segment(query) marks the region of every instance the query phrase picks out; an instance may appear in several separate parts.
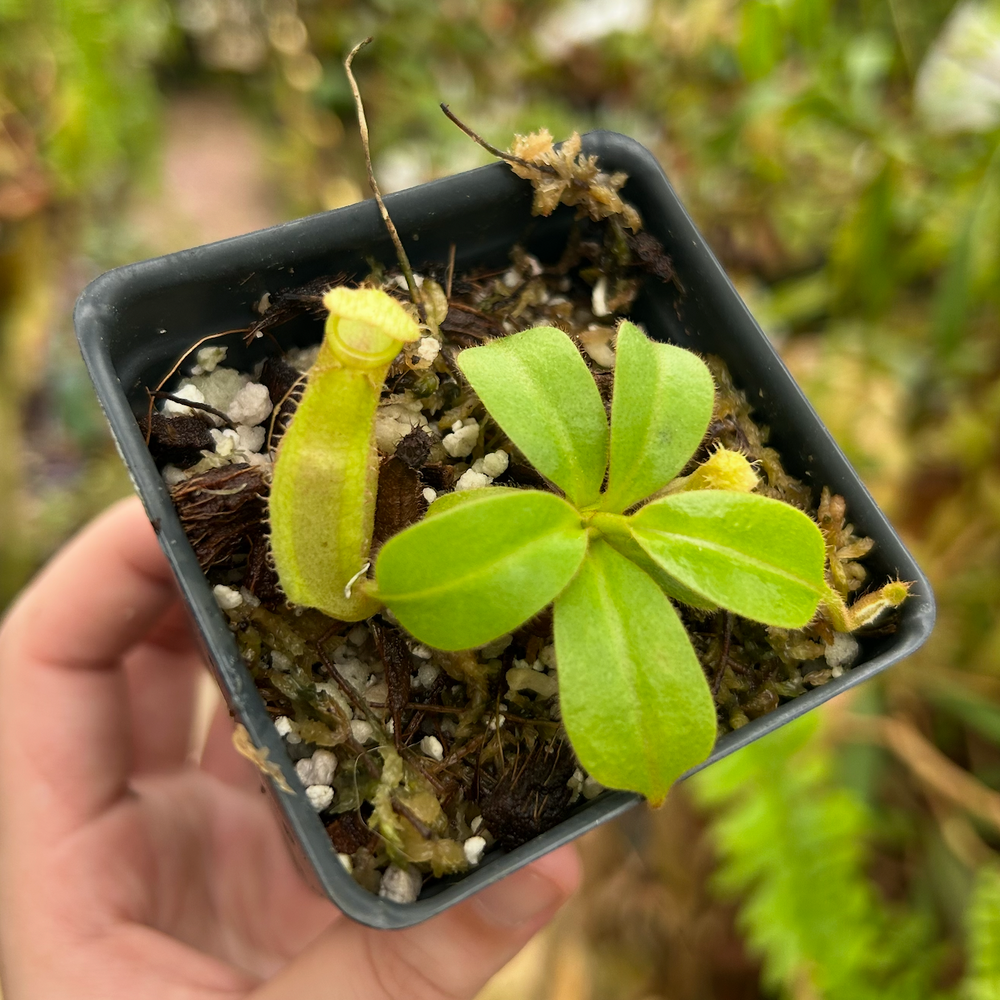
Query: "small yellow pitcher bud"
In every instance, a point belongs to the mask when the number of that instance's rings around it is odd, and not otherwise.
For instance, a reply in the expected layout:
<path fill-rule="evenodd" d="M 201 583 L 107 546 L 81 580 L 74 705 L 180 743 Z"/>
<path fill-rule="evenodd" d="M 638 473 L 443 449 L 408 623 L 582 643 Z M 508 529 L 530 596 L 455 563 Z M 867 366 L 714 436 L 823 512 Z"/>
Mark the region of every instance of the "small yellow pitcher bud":
<path fill-rule="evenodd" d="M 874 622 L 883 612 L 901 605 L 908 595 L 912 584 L 897 580 L 888 583 L 878 590 L 861 597 L 848 607 L 840 595 L 834 588 L 827 587 L 828 592 L 821 602 L 822 611 L 837 631 L 849 633 Z"/>
<path fill-rule="evenodd" d="M 752 492 L 760 482 L 751 462 L 741 453 L 720 446 L 688 476 L 675 479 L 666 492 L 671 493 L 710 489 L 737 492 Z"/>

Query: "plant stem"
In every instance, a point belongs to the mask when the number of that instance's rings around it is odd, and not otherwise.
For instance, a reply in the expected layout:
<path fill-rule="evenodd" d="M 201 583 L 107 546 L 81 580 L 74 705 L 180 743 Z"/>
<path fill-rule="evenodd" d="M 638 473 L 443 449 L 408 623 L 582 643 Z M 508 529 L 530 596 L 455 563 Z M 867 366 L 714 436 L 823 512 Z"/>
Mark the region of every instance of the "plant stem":
<path fill-rule="evenodd" d="M 548 164 L 531 162 L 506 151 L 501 150 L 488 142 L 458 118 L 444 102 L 439 105 L 446 116 L 473 140 L 493 155 L 506 161 L 510 162 L 558 177 L 558 172 Z"/>
<path fill-rule="evenodd" d="M 354 57 L 361 48 L 370 43 L 374 39 L 370 36 L 357 44 L 348 55 L 344 63 L 345 70 L 356 104 L 360 133 L 365 156 L 368 179 L 383 220 L 395 248 L 398 261 L 405 278 L 411 299 L 416 307 L 420 308 L 420 299 L 410 263 L 397 231 L 389 215 L 383 200 L 374 174 L 370 150 L 369 133 L 361 95 L 351 67 Z"/>

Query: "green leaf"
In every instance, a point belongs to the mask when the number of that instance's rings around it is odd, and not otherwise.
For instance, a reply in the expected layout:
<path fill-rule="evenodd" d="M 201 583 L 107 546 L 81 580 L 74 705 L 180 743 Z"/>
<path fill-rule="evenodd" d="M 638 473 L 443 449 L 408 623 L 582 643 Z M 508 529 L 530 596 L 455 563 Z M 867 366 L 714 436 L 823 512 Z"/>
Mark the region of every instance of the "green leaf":
<path fill-rule="evenodd" d="M 658 491 L 681 471 L 701 442 L 711 418 L 714 399 L 714 383 L 707 366 L 692 352 L 651 340 L 634 324 L 624 321 L 618 330 L 611 423 L 609 479 L 600 509 L 620 512 Z"/>
<path fill-rule="evenodd" d="M 389 540 L 382 548 L 376 566 L 377 595 L 392 610 L 403 626 L 420 640 L 439 649 L 464 649 L 481 645 L 521 625 L 553 600 L 573 578 L 587 549 L 587 536 L 578 512 L 557 495 L 534 490 L 504 491 L 488 488 L 436 516 L 422 520 Z"/>
<path fill-rule="evenodd" d="M 458 364 L 492 417 L 540 473 L 559 486 L 578 507 L 596 502 L 607 466 L 608 432 L 607 418 L 596 384 L 576 347 L 565 333 L 552 327 L 538 327 L 464 351 L 458 357 Z"/>
<path fill-rule="evenodd" d="M 647 575 L 602 539 L 595 539 L 574 580 L 555 601 L 554 625 L 562 717 L 567 733 L 582 764 L 598 781 L 611 787 L 637 791 L 658 805 L 679 776 L 710 754 L 716 736 L 716 715 L 711 693 L 681 621 L 670 602 Z"/>
<path fill-rule="evenodd" d="M 635 540 L 664 570 L 703 597 L 744 617 L 786 628 L 799 628 L 811 620 L 824 587 L 824 541 L 816 524 L 799 510 L 785 503 L 757 495 L 714 490 L 704 490 L 674 495 L 647 505 L 630 518 Z"/>
<path fill-rule="evenodd" d="M 425 517 L 435 516 L 467 502 L 481 498 L 484 494 L 484 488 L 456 491 L 442 494 L 433 501 L 428 508 Z M 505 494 L 522 494 L 526 491 L 520 488 L 492 486 L 488 487 L 490 496 Z"/>

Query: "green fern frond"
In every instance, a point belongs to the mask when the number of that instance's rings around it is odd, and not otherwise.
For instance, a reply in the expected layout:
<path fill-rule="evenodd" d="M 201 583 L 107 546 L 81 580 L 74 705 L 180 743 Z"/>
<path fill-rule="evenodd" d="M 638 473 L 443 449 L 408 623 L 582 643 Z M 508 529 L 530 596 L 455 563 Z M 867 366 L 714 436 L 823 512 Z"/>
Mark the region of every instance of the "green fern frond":
<path fill-rule="evenodd" d="M 715 886 L 725 896 L 743 898 L 738 921 L 751 949 L 762 957 L 764 986 L 786 996 L 814 996 L 830 1000 L 924 1000 L 938 995 L 933 983 L 941 960 L 927 919 L 894 911 L 882 902 L 865 874 L 866 844 L 874 832 L 874 819 L 859 798 L 834 780 L 832 751 L 817 737 L 818 717 L 814 714 L 785 727 L 706 770 L 691 781 L 698 801 L 716 810 L 711 829 L 720 860 Z"/>
<path fill-rule="evenodd" d="M 962 997 L 966 1000 L 1000 1000 L 1000 865 L 986 865 L 978 871 L 966 916 L 968 963 L 968 970 L 962 985 Z"/>

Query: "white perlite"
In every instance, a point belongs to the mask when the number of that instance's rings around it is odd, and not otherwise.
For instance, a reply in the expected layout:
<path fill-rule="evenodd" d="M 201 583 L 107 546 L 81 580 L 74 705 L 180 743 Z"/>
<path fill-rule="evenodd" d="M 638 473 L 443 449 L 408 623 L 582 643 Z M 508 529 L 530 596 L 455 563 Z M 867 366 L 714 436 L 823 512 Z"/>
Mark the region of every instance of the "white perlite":
<path fill-rule="evenodd" d="M 234 423 L 254 427 L 262 422 L 270 415 L 272 407 L 267 387 L 257 383 L 248 383 L 237 392 L 226 412 L 230 420 Z"/>
<path fill-rule="evenodd" d="M 333 753 L 327 750 L 318 750 L 309 758 L 303 758 L 296 763 L 295 768 L 297 775 L 304 786 L 331 785 L 337 766 L 337 758 Z"/>
<path fill-rule="evenodd" d="M 480 489 L 490 486 L 492 482 L 491 477 L 482 473 L 469 469 L 460 476 L 454 487 L 456 492 L 460 491 Z"/>
<path fill-rule="evenodd" d="M 507 470 L 509 463 L 509 455 L 504 450 L 498 450 L 486 455 L 472 464 L 473 472 L 481 473 L 493 479 L 501 475 Z"/>
<path fill-rule="evenodd" d="M 432 487 L 427 487 L 422 490 L 422 496 L 428 504 L 433 503 L 437 498 L 437 493 Z"/>
<path fill-rule="evenodd" d="M 205 403 L 205 397 L 198 387 L 189 382 L 185 382 L 172 394 L 180 399 L 188 400 L 198 403 Z M 166 400 L 163 405 L 163 413 L 168 416 L 187 416 L 192 414 L 192 408 L 174 400 Z"/>
<path fill-rule="evenodd" d="M 382 876 L 379 891 L 379 897 L 398 903 L 413 903 L 418 897 L 422 881 L 419 872 L 411 866 L 407 869 L 401 868 L 395 864 L 390 864 Z"/>
<path fill-rule="evenodd" d="M 237 395 L 250 381 L 250 377 L 231 368 L 217 367 L 213 372 L 196 376 L 191 379 L 191 383 L 204 395 L 204 402 L 222 412 L 226 413 Z M 233 421 L 237 423 L 242 421 Z"/>
<path fill-rule="evenodd" d="M 306 789 L 306 795 L 310 803 L 317 812 L 321 812 L 327 808 L 332 804 L 334 797 L 334 789 L 328 785 L 312 785 Z"/>
<path fill-rule="evenodd" d="M 272 650 L 270 660 L 272 668 L 283 672 L 287 672 L 291 670 L 293 665 L 292 659 L 278 650 Z"/>
<path fill-rule="evenodd" d="M 835 632 L 833 642 L 825 647 L 824 656 L 829 668 L 839 668 L 850 666 L 858 655 L 859 645 L 854 637 L 846 633 Z"/>
<path fill-rule="evenodd" d="M 424 663 L 418 668 L 417 675 L 418 686 L 426 690 L 432 688 L 440 674 L 440 670 L 436 665 L 429 663 Z"/>
<path fill-rule="evenodd" d="M 243 602 L 243 598 L 240 591 L 221 584 L 213 587 L 213 594 L 218 605 L 224 610 L 231 610 L 240 606 Z"/>
<path fill-rule="evenodd" d="M 479 864 L 486 846 L 486 840 L 481 836 L 472 836 L 463 843 L 463 850 L 466 859 L 470 866 L 475 866 Z"/>
<path fill-rule="evenodd" d="M 361 646 L 367 639 L 370 634 L 367 625 L 362 624 L 354 627 L 348 634 L 347 638 L 349 642 L 356 646 Z"/>
<path fill-rule="evenodd" d="M 266 432 L 264 426 L 257 426 L 253 427 L 245 424 L 237 425 L 236 431 L 238 438 L 238 446 L 241 451 L 248 453 L 255 453 L 260 451 L 265 442 L 266 436 Z"/>
<path fill-rule="evenodd" d="M 260 450 L 264 444 L 266 434 L 263 427 L 251 427 L 242 423 L 234 429 L 228 428 L 224 430 L 211 429 L 210 434 L 213 440 L 215 453 L 221 457 L 232 457 L 240 461 L 250 461 Z"/>
<path fill-rule="evenodd" d="M 433 337 L 423 337 L 419 342 L 414 352 L 414 354 L 422 360 L 428 362 L 433 362 L 437 357 L 440 352 L 441 346 L 437 339 Z"/>
<path fill-rule="evenodd" d="M 479 426 L 475 418 L 467 421 L 456 420 L 453 424 L 450 433 L 444 436 L 442 443 L 444 448 L 448 455 L 454 458 L 463 458 L 469 456 L 477 444 L 479 433 Z"/>
<path fill-rule="evenodd" d="M 420 746 L 423 753 L 434 760 L 439 762 L 443 760 L 443 747 L 440 741 L 434 735 L 428 735 L 421 739 Z"/>
<path fill-rule="evenodd" d="M 373 738 L 373 728 L 371 724 L 363 720 L 352 720 L 350 724 L 353 738 L 359 743 L 364 744 Z"/>
<path fill-rule="evenodd" d="M 225 359 L 229 349 L 224 346 L 208 346 L 196 351 L 196 363 L 192 371 L 193 375 L 212 373 Z"/>
<path fill-rule="evenodd" d="M 175 465 L 166 464 L 161 471 L 161 475 L 165 484 L 169 487 L 175 486 L 184 481 L 188 478 L 187 473 Z"/>
<path fill-rule="evenodd" d="M 427 420 L 421 409 L 421 401 L 408 392 L 392 396 L 385 402 L 380 404 L 376 413 L 375 424 L 376 443 L 381 453 L 389 455 L 394 454 L 396 446 L 402 438 L 408 434 L 416 427 L 422 428 L 433 439 L 427 427 Z"/>
<path fill-rule="evenodd" d="M 274 725 L 279 735 L 292 745 L 301 743 L 301 738 L 294 730 L 291 720 L 286 716 L 279 716 L 274 721 Z"/>

